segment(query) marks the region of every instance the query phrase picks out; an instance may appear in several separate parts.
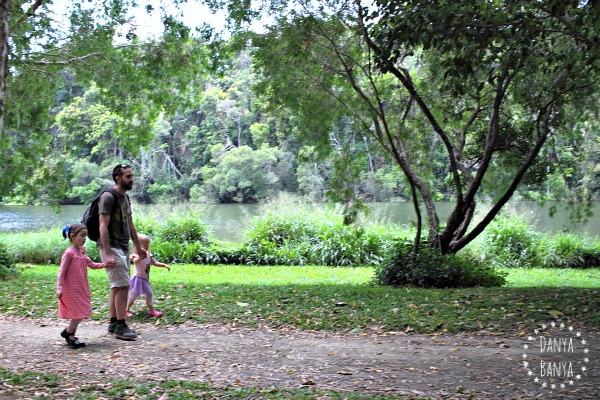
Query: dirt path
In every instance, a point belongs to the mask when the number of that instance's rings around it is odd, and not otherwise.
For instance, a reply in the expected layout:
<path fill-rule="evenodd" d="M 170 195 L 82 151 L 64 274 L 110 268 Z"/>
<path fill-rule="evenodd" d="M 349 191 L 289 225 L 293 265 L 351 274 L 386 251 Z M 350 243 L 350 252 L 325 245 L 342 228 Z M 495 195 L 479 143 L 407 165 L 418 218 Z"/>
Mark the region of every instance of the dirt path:
<path fill-rule="evenodd" d="M 140 336 L 136 342 L 121 341 L 107 334 L 106 323 L 84 321 L 77 334 L 88 347 L 76 350 L 68 348 L 59 334 L 64 325 L 61 321 L 5 318 L 0 315 L 0 365 L 14 371 L 27 371 L 68 373 L 70 378 L 88 382 L 98 382 L 108 378 L 142 378 L 153 381 L 184 380 L 239 387 L 271 387 L 294 388 L 306 387 L 376 394 L 420 396 L 438 399 L 516 399 L 527 398 L 562 399 L 600 399 L 600 336 L 596 333 L 585 333 L 588 362 L 583 361 L 583 348 L 577 345 L 573 352 L 539 356 L 540 349 L 523 350 L 527 337 L 500 338 L 496 336 L 467 334 L 434 336 L 395 334 L 374 335 L 291 332 L 267 329 L 235 329 L 222 326 L 193 325 L 161 326 L 136 323 L 131 324 Z M 544 388 L 531 377 L 521 363 L 526 353 L 533 365 L 552 360 L 572 362 L 574 370 L 586 365 L 586 370 L 572 386 L 562 378 L 545 376 L 550 384 L 556 384 L 556 389 Z M 5 386 L 0 388 L 0 397 L 4 399 L 11 390 Z M 541 368 L 537 367 L 537 376 L 542 374 Z M 70 398 L 66 392 L 62 398 Z"/>

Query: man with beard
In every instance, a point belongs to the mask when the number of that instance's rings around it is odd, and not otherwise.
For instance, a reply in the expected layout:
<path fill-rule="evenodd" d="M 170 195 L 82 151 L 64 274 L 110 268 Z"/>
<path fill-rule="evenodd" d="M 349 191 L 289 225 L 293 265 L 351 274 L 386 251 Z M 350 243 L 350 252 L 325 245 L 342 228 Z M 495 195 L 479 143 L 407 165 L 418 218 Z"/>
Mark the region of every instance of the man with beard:
<path fill-rule="evenodd" d="M 101 196 L 99 203 L 99 225 L 100 239 L 97 243 L 100 248 L 100 255 L 103 262 L 114 261 L 115 267 L 107 271 L 110 284 L 109 309 L 111 319 L 108 328 L 108 332 L 123 340 L 135 340 L 137 336 L 136 332 L 130 329 L 125 322 L 130 278 L 129 243 L 130 238 L 136 247 L 141 252 L 140 256 L 143 260 L 146 256 L 146 252 L 141 248 L 135 227 L 131 217 L 131 206 L 126 192 L 132 188 L 134 177 L 131 167 L 125 164 L 119 164 L 113 170 L 112 176 L 115 183 L 114 190 L 104 192 Z M 118 204 L 113 208 L 114 201 L 118 199 Z"/>

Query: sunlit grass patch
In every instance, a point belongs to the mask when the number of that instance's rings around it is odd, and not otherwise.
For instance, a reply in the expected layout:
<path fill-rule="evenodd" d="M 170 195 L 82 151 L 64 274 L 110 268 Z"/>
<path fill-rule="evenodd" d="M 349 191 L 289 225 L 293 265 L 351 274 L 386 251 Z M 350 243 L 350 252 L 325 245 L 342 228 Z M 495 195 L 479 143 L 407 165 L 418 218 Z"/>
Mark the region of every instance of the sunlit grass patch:
<path fill-rule="evenodd" d="M 270 286 L 296 284 L 361 284 L 369 282 L 373 274 L 373 269 L 368 267 L 340 268 L 304 266 L 259 266 L 238 266 L 226 265 L 210 266 L 185 264 L 187 265 L 177 265 L 169 271 L 157 268 L 152 270 L 152 281 L 161 281 L 184 284 L 191 282 L 201 283 L 207 285 L 229 283 L 233 284 L 262 285 Z"/>
<path fill-rule="evenodd" d="M 508 268 L 502 270 L 508 273 L 507 280 L 507 287 L 561 287 L 584 288 L 600 288 L 600 269 L 568 269 L 546 268 Z"/>

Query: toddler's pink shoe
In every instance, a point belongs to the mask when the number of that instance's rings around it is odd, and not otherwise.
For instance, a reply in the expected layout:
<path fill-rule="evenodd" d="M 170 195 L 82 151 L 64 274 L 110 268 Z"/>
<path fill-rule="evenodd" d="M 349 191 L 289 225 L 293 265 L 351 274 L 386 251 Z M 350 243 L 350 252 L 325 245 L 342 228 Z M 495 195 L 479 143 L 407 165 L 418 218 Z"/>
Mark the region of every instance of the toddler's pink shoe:
<path fill-rule="evenodd" d="M 162 316 L 162 312 L 154 310 L 154 311 L 148 313 L 148 317 L 154 318 L 158 318 L 158 317 Z"/>
<path fill-rule="evenodd" d="M 131 318 L 133 315 L 128 311 L 126 311 L 126 318 Z"/>

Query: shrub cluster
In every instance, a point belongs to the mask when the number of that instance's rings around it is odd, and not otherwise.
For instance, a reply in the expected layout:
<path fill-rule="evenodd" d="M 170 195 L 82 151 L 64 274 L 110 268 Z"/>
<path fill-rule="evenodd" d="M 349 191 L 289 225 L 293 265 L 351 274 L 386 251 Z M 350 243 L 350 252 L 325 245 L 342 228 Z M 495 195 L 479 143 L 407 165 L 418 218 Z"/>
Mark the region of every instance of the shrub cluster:
<path fill-rule="evenodd" d="M 376 284 L 395 286 L 402 286 L 409 285 L 424 288 L 456 288 L 482 286 L 487 287 L 501 286 L 506 283 L 505 274 L 491 267 L 482 265 L 458 255 L 443 255 L 425 245 L 418 253 L 412 252 L 412 243 L 400 243 L 391 254 L 389 260 L 376 269 L 374 280 Z"/>
<path fill-rule="evenodd" d="M 4 280 L 10 277 L 16 275 L 17 271 L 12 255 L 8 252 L 6 247 L 0 242 L 0 280 Z"/>
<path fill-rule="evenodd" d="M 600 266 L 600 242 L 587 237 L 583 237 L 569 233 L 560 233 L 553 235 L 542 235 L 535 244 L 535 264 L 543 267 L 550 268 L 592 268 Z"/>

